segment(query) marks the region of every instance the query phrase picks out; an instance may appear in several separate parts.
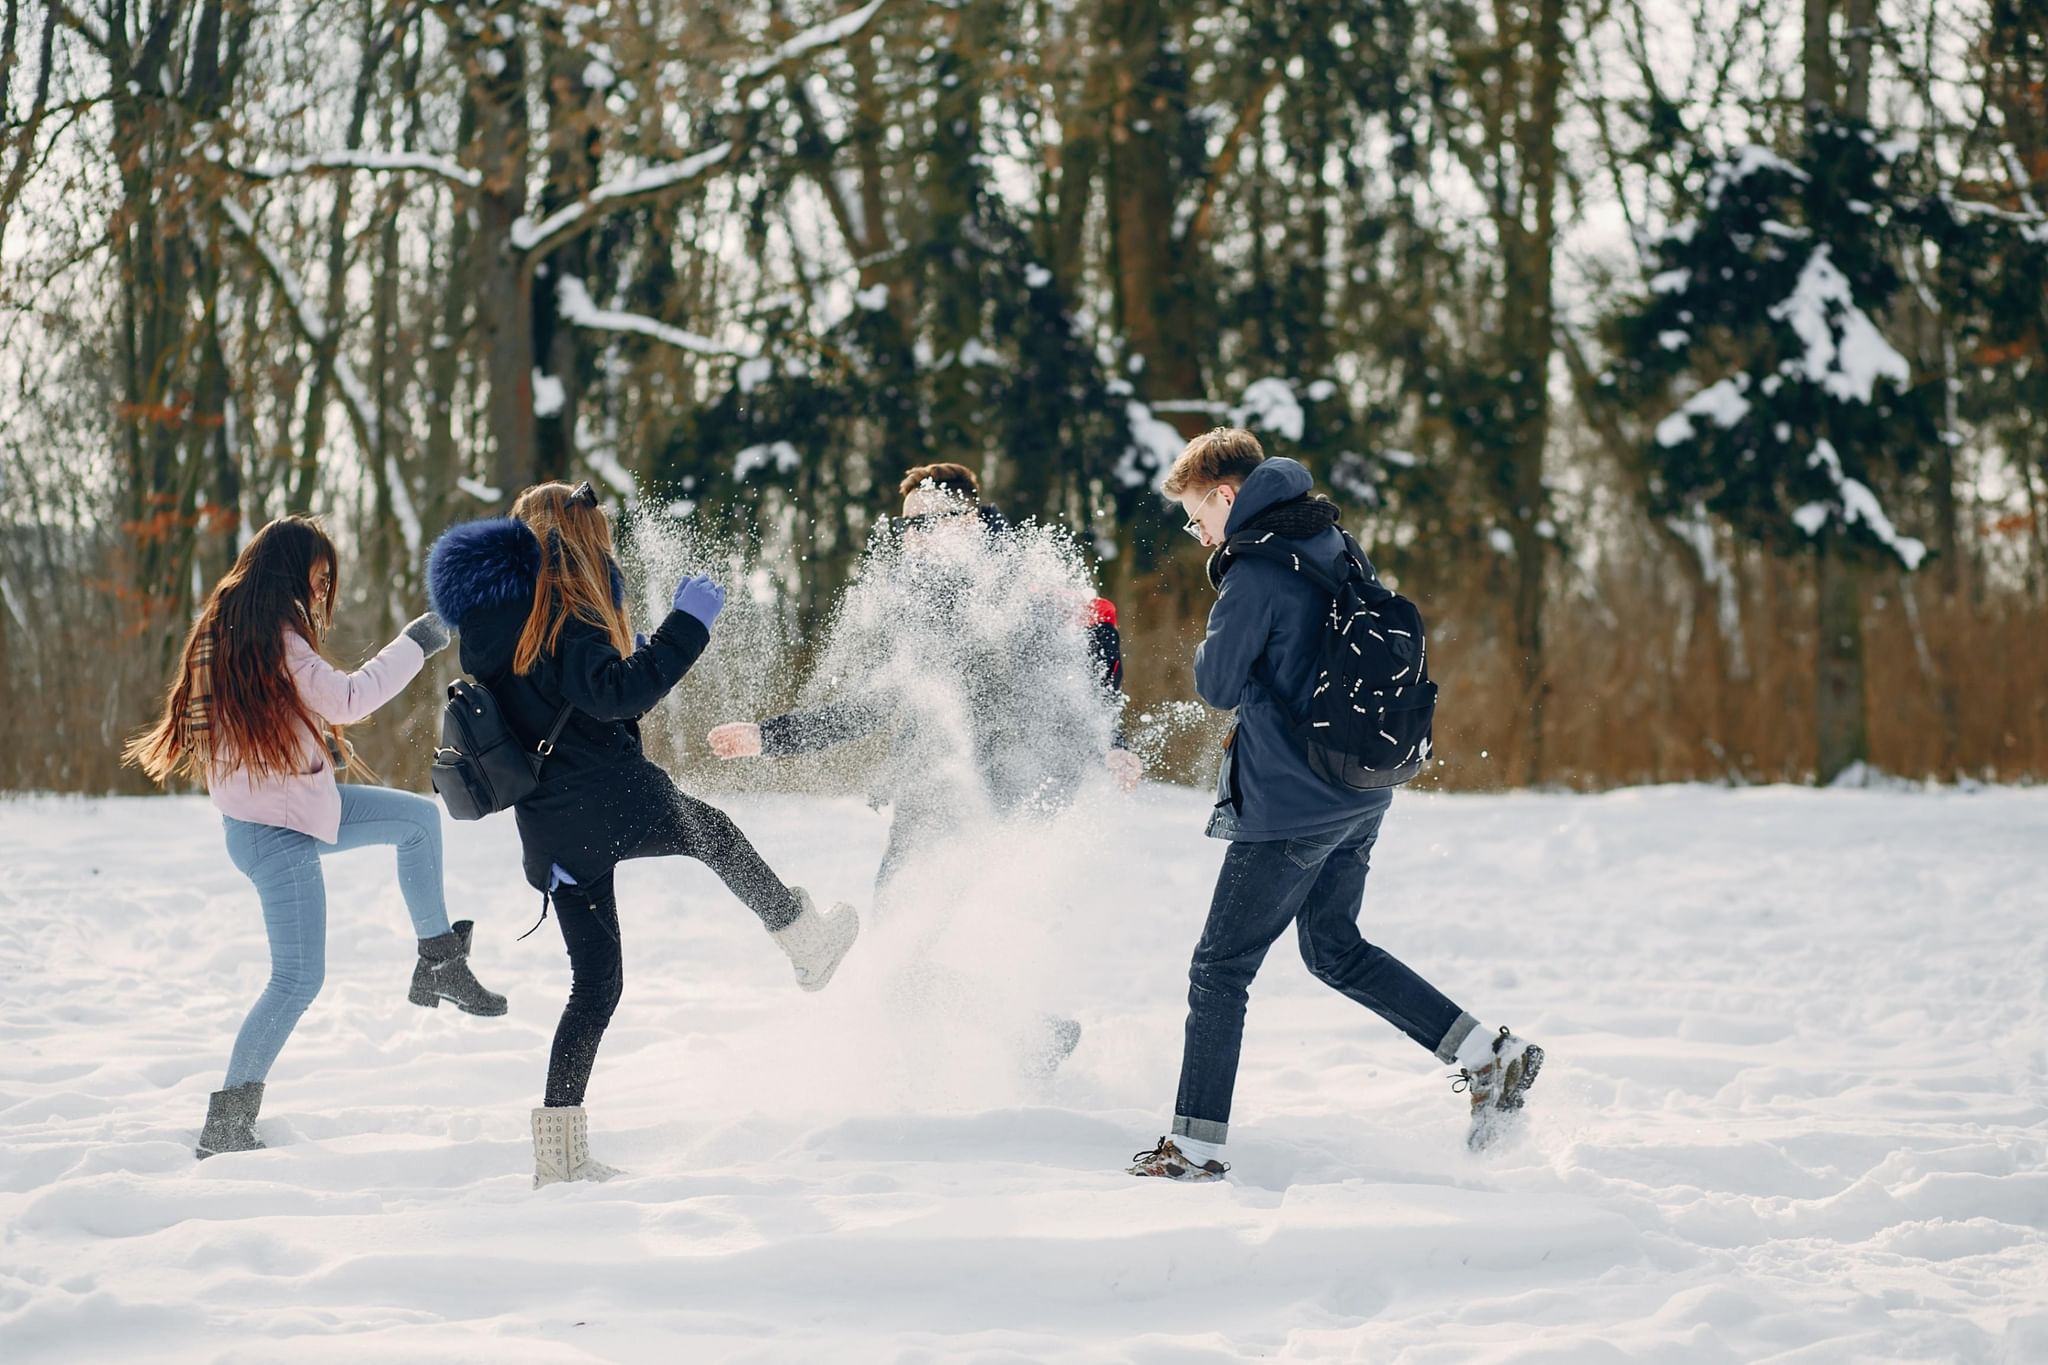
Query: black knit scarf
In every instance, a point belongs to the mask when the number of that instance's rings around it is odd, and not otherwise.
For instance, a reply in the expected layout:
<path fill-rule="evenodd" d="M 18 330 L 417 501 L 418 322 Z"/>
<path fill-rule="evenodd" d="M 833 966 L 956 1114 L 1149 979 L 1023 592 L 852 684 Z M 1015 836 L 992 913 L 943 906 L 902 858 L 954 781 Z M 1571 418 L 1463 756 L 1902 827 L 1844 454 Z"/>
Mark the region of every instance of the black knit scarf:
<path fill-rule="evenodd" d="M 1339 524 L 1339 510 L 1333 502 L 1319 495 L 1304 495 L 1275 505 L 1250 520 L 1211 555 L 1207 565 L 1207 575 L 1213 587 L 1220 588 L 1223 576 L 1234 560 L 1227 552 L 1231 541 L 1268 535 L 1295 540 L 1307 540 Z"/>

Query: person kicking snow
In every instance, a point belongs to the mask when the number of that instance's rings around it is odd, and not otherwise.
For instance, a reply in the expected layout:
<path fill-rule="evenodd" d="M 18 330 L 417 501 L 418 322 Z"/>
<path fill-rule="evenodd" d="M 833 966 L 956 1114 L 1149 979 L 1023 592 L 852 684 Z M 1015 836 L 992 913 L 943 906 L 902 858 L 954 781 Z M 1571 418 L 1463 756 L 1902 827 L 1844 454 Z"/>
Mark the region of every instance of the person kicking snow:
<path fill-rule="evenodd" d="M 1362 790 L 1321 776 L 1295 731 L 1320 680 L 1319 653 L 1333 598 L 1297 569 L 1304 559 L 1342 581 L 1355 544 L 1338 529 L 1336 505 L 1310 495 L 1311 477 L 1299 462 L 1266 456 L 1252 432 L 1222 427 L 1190 442 L 1169 473 L 1163 491 L 1187 512 L 1187 531 L 1215 550 L 1208 573 L 1219 593 L 1193 664 L 1197 691 L 1210 706 L 1237 709 L 1237 723 L 1226 745 L 1209 835 L 1229 841 L 1206 923 L 1192 958 L 1183 1061 L 1171 1132 L 1132 1160 L 1135 1176 L 1197 1181 L 1218 1179 L 1230 1168 L 1223 1159 L 1250 984 L 1274 941 L 1293 924 L 1305 964 L 1317 978 L 1388 1020 L 1446 1064 L 1459 1066 L 1453 1088 L 1470 1095 L 1469 1147 L 1482 1149 L 1506 1132 L 1543 1064 L 1543 1050 L 1503 1027 L 1491 1032 L 1402 962 L 1361 937 L 1358 927 L 1369 857 L 1393 795 L 1389 785 Z M 1277 538 L 1285 552 L 1252 548 Z"/>

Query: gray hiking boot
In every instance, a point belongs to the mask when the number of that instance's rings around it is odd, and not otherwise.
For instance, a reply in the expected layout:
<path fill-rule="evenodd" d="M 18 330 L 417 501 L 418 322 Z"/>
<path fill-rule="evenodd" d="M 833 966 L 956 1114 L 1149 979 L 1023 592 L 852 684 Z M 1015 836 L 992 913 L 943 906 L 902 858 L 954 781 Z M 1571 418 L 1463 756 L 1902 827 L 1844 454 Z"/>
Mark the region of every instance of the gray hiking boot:
<path fill-rule="evenodd" d="M 1082 1034 L 1082 1027 L 1077 1019 L 1049 1016 L 1041 1021 L 1041 1029 L 1024 1057 L 1023 1069 L 1026 1076 L 1035 1079 L 1050 1078 L 1075 1050 Z"/>
<path fill-rule="evenodd" d="M 1461 1068 L 1453 1079 L 1454 1092 L 1468 1092 L 1471 1106 L 1471 1124 L 1467 1146 L 1475 1152 L 1484 1149 L 1513 1129 L 1529 1090 L 1541 1068 L 1545 1057 L 1543 1048 L 1513 1035 L 1507 1027 L 1501 1027 L 1492 1042 L 1493 1059 L 1475 1070 Z"/>
<path fill-rule="evenodd" d="M 1215 1181 L 1222 1178 L 1230 1168 L 1228 1164 L 1213 1159 L 1198 1163 L 1182 1152 L 1170 1137 L 1162 1136 L 1153 1150 L 1135 1154 L 1127 1172 L 1135 1176 L 1159 1178 L 1189 1182 Z"/>
<path fill-rule="evenodd" d="M 419 940 L 419 957 L 415 967 L 408 997 L 411 1003 L 434 1009 L 444 998 L 469 1014 L 490 1017 L 505 1015 L 508 1007 L 505 997 L 482 988 L 468 964 L 474 921 L 458 920 L 447 933 Z"/>
<path fill-rule="evenodd" d="M 254 1129 L 265 1087 L 263 1082 L 249 1082 L 210 1094 L 207 1116 L 195 1150 L 195 1157 L 202 1160 L 214 1154 L 264 1149 L 264 1145 L 256 1135 Z"/>

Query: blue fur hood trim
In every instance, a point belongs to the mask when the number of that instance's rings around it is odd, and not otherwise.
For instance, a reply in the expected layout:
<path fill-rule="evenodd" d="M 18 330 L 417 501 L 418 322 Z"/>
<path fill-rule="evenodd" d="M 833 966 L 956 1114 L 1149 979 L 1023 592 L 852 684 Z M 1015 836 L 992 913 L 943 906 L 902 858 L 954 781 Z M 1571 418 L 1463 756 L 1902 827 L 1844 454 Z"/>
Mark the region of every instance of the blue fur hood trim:
<path fill-rule="evenodd" d="M 531 604 L 540 568 L 540 544 L 526 524 L 510 516 L 468 522 L 451 528 L 437 540 L 428 553 L 426 576 L 430 603 L 443 620 L 459 628 L 463 619 L 477 609 L 519 602 Z"/>
<path fill-rule="evenodd" d="M 540 543 L 524 522 L 510 516 L 475 521 L 454 526 L 440 537 L 428 552 L 426 576 L 430 604 L 443 620 L 459 629 L 463 619 L 475 610 L 513 603 L 530 604 L 535 592 L 541 561 Z M 626 584 L 615 561 L 608 566 L 614 604 L 624 602 Z"/>

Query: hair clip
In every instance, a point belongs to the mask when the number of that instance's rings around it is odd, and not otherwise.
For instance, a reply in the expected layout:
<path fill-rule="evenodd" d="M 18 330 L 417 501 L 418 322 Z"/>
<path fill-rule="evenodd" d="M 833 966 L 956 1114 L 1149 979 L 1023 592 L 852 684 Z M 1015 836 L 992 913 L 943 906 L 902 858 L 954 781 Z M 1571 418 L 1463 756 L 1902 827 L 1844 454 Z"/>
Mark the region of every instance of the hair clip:
<path fill-rule="evenodd" d="M 589 481 L 585 480 L 574 489 L 568 499 L 569 505 L 579 505 L 594 509 L 598 507 L 598 500 L 594 489 Z"/>

